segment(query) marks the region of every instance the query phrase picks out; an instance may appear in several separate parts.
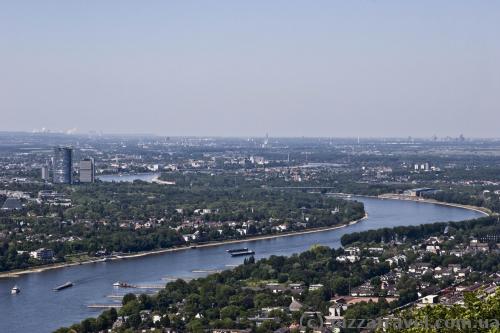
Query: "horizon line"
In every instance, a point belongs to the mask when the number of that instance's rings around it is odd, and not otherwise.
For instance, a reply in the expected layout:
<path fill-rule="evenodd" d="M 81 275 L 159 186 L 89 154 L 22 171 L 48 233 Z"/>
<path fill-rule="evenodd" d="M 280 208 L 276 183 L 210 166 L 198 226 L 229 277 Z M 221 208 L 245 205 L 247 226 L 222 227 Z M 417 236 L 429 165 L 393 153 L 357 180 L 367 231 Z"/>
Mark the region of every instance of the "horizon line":
<path fill-rule="evenodd" d="M 0 130 L 0 134 L 57 135 L 70 137 L 73 136 L 113 136 L 136 137 L 140 136 L 147 137 L 176 138 L 221 139 L 232 139 L 236 138 L 241 139 L 262 138 L 287 139 L 352 139 L 356 140 L 369 139 L 381 139 L 414 140 L 439 141 L 443 139 L 448 139 L 456 140 L 460 139 L 462 134 L 457 135 L 459 136 L 439 136 L 435 135 L 427 136 L 370 136 L 360 136 L 356 135 L 348 136 L 302 136 L 280 135 L 274 136 L 265 134 L 251 135 L 172 135 L 152 133 L 122 133 L 104 132 L 90 131 L 86 133 L 78 132 L 66 133 L 62 131 L 51 131 L 45 132 L 16 130 L 12 131 Z M 500 137 L 487 136 L 485 137 L 467 136 L 463 135 L 463 141 L 472 140 L 500 140 Z"/>

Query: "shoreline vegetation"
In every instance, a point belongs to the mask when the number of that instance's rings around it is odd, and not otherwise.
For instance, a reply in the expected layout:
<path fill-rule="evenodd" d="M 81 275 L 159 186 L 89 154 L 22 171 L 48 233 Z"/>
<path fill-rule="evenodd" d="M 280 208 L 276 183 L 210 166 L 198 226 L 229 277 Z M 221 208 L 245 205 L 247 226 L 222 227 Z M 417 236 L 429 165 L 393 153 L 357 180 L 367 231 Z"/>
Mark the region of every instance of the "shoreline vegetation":
<path fill-rule="evenodd" d="M 252 241 L 277 238 L 334 230 L 346 227 L 360 222 L 368 218 L 368 215 L 365 211 L 365 216 L 360 219 L 349 222 L 345 224 L 333 226 L 315 228 L 299 231 L 285 232 L 278 234 L 257 236 L 245 238 L 211 242 L 200 244 L 192 244 L 168 248 L 121 255 L 106 259 L 99 258 L 69 263 L 60 263 L 42 266 L 19 270 L 16 270 L 0 273 L 0 278 L 14 278 L 27 274 L 38 273 L 49 270 L 69 267 L 102 262 L 105 260 L 120 260 L 138 258 L 142 257 L 192 249 L 192 247 L 200 248 L 221 246 L 229 244 L 235 244 Z M 419 203 L 434 204 L 465 209 L 475 211 L 489 216 L 493 213 L 487 208 L 473 206 L 442 202 L 432 199 L 418 198 L 395 194 L 385 194 L 377 196 L 361 195 L 342 193 L 331 193 L 334 195 L 375 198 L 379 199 L 400 200 L 410 201 Z"/>
<path fill-rule="evenodd" d="M 283 232 L 283 233 L 268 235 L 262 235 L 239 239 L 234 239 L 197 244 L 191 244 L 180 246 L 162 249 L 153 250 L 121 255 L 109 258 L 107 260 L 111 261 L 138 258 L 146 256 L 162 254 L 172 252 L 187 250 L 195 248 L 216 247 L 231 244 L 236 244 L 246 242 L 284 237 L 335 230 L 338 229 L 353 225 L 368 218 L 368 214 L 365 212 L 365 216 L 359 219 L 340 225 L 324 227 L 312 228 L 300 231 Z M 103 262 L 105 259 L 97 258 L 78 262 L 66 263 L 60 263 L 35 267 L 31 268 L 0 273 L 0 278 L 15 278 L 25 274 L 38 273 L 48 270 L 57 269 L 88 264 Z"/>

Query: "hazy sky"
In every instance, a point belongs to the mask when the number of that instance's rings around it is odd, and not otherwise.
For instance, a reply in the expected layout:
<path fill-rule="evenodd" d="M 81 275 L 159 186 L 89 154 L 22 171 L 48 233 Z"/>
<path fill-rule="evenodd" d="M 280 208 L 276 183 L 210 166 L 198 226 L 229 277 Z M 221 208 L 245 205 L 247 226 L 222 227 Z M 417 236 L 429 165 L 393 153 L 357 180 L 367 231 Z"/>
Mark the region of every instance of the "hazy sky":
<path fill-rule="evenodd" d="M 45 127 L 54 130 L 76 128 L 83 133 L 93 130 L 111 133 L 153 133 L 165 135 L 233 135 L 308 136 L 453 136 L 500 137 L 500 1 L 441 0 L 419 1 L 352 0 L 338 1 L 249 0 L 149 1 L 102 0 L 20 1 L 0 2 L 0 130 L 27 130 Z"/>

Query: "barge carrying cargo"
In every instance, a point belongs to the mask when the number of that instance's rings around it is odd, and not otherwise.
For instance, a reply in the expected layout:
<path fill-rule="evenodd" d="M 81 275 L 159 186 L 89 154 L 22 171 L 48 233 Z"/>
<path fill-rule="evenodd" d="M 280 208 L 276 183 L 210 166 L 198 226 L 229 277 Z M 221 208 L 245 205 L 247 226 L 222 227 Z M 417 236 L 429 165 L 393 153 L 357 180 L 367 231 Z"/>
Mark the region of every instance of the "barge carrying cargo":
<path fill-rule="evenodd" d="M 226 252 L 231 253 L 240 252 L 244 252 L 248 251 L 248 248 L 237 248 L 235 249 L 230 249 L 226 250 Z"/>
<path fill-rule="evenodd" d="M 246 256 L 255 254 L 255 251 L 251 250 L 245 250 L 247 251 L 231 252 L 231 256 L 235 257 L 238 256 Z"/>
<path fill-rule="evenodd" d="M 68 282 L 65 283 L 61 285 L 54 288 L 52 289 L 55 291 L 59 291 L 73 286 L 73 283 L 68 281 Z"/>

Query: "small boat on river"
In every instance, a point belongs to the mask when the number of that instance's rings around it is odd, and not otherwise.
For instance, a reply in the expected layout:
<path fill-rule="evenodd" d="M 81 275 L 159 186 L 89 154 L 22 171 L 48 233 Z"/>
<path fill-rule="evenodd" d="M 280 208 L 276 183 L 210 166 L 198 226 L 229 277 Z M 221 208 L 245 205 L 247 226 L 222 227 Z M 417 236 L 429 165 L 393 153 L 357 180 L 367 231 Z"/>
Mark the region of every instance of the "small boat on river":
<path fill-rule="evenodd" d="M 113 284 L 114 287 L 125 288 L 134 288 L 134 286 L 125 282 L 118 281 L 114 283 Z"/>

